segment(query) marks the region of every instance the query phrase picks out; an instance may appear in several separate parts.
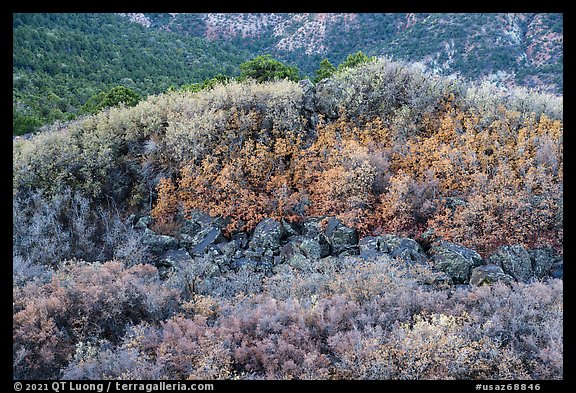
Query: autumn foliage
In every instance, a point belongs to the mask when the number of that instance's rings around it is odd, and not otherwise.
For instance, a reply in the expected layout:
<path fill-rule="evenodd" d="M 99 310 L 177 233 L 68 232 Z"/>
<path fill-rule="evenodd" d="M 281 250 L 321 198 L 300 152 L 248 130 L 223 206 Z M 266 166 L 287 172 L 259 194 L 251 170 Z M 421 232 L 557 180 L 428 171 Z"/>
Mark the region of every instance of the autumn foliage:
<path fill-rule="evenodd" d="M 316 139 L 309 144 L 299 132 L 273 130 L 266 140 L 246 139 L 240 146 L 220 145 L 200 162 L 191 162 L 182 168 L 175 180 L 176 188 L 167 193 L 167 181 L 160 182 L 158 201 L 153 213 L 157 220 L 177 220 L 177 216 L 198 209 L 215 216 L 230 217 L 229 230 L 251 230 L 264 217 L 283 218 L 296 221 L 308 216 L 337 216 L 347 224 L 356 227 L 362 234 L 395 233 L 416 237 L 429 227 L 445 238 L 487 253 L 504 244 L 520 243 L 528 247 L 547 245 L 562 248 L 562 199 L 563 191 L 562 122 L 543 115 L 538 118 L 500 107 L 497 119 L 484 126 L 473 109 L 466 109 L 451 95 L 447 95 L 433 112 L 425 113 L 416 129 L 406 130 L 400 120 L 376 118 L 362 122 L 341 117 L 334 121 L 322 121 L 316 126 Z"/>

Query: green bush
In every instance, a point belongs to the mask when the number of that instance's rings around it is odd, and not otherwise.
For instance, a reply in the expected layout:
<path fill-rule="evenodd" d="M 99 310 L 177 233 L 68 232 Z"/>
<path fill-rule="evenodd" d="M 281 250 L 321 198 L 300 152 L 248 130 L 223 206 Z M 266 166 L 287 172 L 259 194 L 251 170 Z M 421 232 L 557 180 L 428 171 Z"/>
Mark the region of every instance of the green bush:
<path fill-rule="evenodd" d="M 273 81 L 277 80 L 286 79 L 293 81 L 298 81 L 299 79 L 297 67 L 286 65 L 267 54 L 258 56 L 250 60 L 245 62 L 240 65 L 240 80 L 251 78 L 259 82 Z"/>

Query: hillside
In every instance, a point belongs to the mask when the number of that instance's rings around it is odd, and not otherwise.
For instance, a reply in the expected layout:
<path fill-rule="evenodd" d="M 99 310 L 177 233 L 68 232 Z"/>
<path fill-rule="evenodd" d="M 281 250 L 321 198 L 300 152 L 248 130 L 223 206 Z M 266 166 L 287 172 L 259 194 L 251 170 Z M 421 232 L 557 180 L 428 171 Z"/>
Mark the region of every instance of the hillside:
<path fill-rule="evenodd" d="M 84 107 L 116 86 L 123 86 L 144 97 L 187 84 L 200 83 L 219 74 L 238 77 L 240 64 L 258 55 L 269 53 L 289 65 L 298 67 L 300 78 L 315 78 L 320 62 L 326 58 L 334 65 L 341 64 L 349 54 L 361 51 L 370 56 L 388 56 L 395 59 L 421 63 L 430 70 L 442 75 L 456 75 L 469 80 L 488 80 L 505 87 L 522 86 L 557 94 L 562 94 L 563 52 L 563 23 L 562 14 L 312 14 L 175 14 L 31 14 L 13 14 L 13 135 L 19 135 L 35 131 L 41 126 L 58 121 L 67 121 L 92 111 Z"/>
<path fill-rule="evenodd" d="M 341 63 L 348 54 L 361 50 L 368 55 L 387 56 L 412 62 L 421 62 L 435 72 L 445 75 L 456 73 L 468 79 L 484 78 L 496 81 L 505 86 L 525 86 L 552 93 L 562 93 L 563 51 L 563 14 L 539 14 L 529 13 L 507 14 L 424 14 L 414 13 L 314 14 L 139 14 L 127 17 L 150 28 L 207 38 L 213 42 L 230 42 L 239 47 L 244 47 L 256 54 L 270 53 L 282 60 L 298 66 L 303 72 L 312 75 L 320 60 L 325 57 L 335 64 Z"/>
<path fill-rule="evenodd" d="M 29 132 L 43 124 L 72 119 L 83 113 L 83 106 L 89 99 L 118 85 L 131 89 L 142 96 L 146 96 L 166 91 L 171 86 L 178 86 L 188 83 L 201 82 L 218 74 L 237 75 L 239 64 L 248 58 L 248 53 L 225 43 L 215 43 L 196 37 L 182 36 L 174 33 L 150 31 L 138 24 L 126 23 L 126 19 L 114 14 L 13 14 L 13 114 L 14 134 L 18 135 Z"/>
<path fill-rule="evenodd" d="M 421 65 L 380 58 L 339 69 L 319 82 L 282 80 L 224 80 L 198 92 L 182 90 L 150 96 L 132 107 L 113 107 L 13 142 L 13 374 L 15 379 L 158 380 L 211 379 L 548 380 L 563 379 L 563 96 L 459 81 L 425 72 Z"/>

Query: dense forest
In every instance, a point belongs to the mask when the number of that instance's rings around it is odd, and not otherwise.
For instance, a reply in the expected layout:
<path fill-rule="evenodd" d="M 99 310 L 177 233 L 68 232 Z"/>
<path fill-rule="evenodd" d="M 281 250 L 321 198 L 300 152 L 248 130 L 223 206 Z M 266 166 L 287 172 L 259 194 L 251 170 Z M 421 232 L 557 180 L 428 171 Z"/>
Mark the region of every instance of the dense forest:
<path fill-rule="evenodd" d="M 191 36 L 211 38 L 214 42 L 232 42 L 238 47 L 243 47 L 256 54 L 267 52 L 288 63 L 297 66 L 308 76 L 316 69 L 323 57 L 336 64 L 340 63 L 351 53 L 361 50 L 369 55 L 386 56 L 411 62 L 421 62 L 435 72 L 445 75 L 456 73 L 465 78 L 472 79 L 487 77 L 512 85 L 525 86 L 556 93 L 562 93 L 562 52 L 563 15 L 558 13 L 536 14 L 532 13 L 384 13 L 329 14 L 134 14 L 133 20 L 147 25 L 151 30 L 168 30 Z"/>
<path fill-rule="evenodd" d="M 13 134 L 19 135 L 36 130 L 39 126 L 59 121 L 70 120 L 91 111 L 84 107 L 87 102 L 117 86 L 123 86 L 144 97 L 166 91 L 169 87 L 202 81 L 220 74 L 235 76 L 239 73 L 239 64 L 248 59 L 248 53 L 227 43 L 212 43 L 197 37 L 182 36 L 175 33 L 149 31 L 139 24 L 127 23 L 124 18 L 114 14 L 50 14 L 28 13 L 13 15 Z"/>

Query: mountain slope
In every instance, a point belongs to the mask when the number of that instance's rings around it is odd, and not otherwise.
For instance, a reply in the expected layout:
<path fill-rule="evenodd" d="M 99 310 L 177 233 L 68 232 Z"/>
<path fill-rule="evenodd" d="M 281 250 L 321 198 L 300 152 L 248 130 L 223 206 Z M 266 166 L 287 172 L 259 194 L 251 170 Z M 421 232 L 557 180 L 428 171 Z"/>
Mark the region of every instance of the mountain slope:
<path fill-rule="evenodd" d="M 231 14 L 134 14 L 128 17 L 151 28 L 172 31 L 194 36 L 201 36 L 217 42 L 226 41 L 248 48 L 255 53 L 267 52 L 296 65 L 304 72 L 312 75 L 322 57 L 326 57 L 332 62 L 338 64 L 350 53 L 361 50 L 370 55 L 386 55 L 405 60 L 422 62 L 433 70 L 446 75 L 456 73 L 468 78 L 488 78 L 509 86 L 518 85 L 537 88 L 543 91 L 562 93 L 563 14 L 426 14 L 402 13 L 384 14 L 372 13 L 356 14 L 324 13 L 310 14 Z"/>

